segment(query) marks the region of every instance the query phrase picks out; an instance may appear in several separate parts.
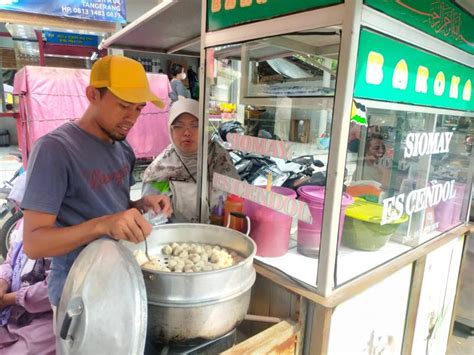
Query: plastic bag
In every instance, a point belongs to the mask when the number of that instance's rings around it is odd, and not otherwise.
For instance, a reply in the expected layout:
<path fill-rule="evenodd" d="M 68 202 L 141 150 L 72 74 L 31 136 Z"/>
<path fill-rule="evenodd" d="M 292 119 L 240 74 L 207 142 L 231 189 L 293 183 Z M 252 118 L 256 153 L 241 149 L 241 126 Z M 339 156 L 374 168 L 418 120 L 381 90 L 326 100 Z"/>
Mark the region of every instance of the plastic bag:
<path fill-rule="evenodd" d="M 143 216 L 152 226 L 156 226 L 167 223 L 168 222 L 168 218 L 162 213 L 156 213 L 152 210 L 149 210 L 143 214 Z"/>

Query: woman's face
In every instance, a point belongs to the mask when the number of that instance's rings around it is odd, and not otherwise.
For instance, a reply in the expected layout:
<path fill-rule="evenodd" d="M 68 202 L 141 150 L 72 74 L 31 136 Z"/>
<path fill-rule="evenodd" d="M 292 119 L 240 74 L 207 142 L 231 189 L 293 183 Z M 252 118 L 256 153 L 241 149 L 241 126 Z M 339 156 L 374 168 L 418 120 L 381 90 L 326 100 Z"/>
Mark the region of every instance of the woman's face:
<path fill-rule="evenodd" d="M 369 144 L 368 150 L 367 153 L 367 158 L 375 162 L 382 158 L 385 152 L 384 142 L 380 139 L 372 139 Z"/>
<path fill-rule="evenodd" d="M 174 120 L 171 126 L 171 137 L 174 144 L 178 149 L 180 151 L 186 154 L 193 154 L 197 153 L 198 143 L 198 128 L 199 130 L 198 120 L 196 117 L 188 113 L 183 113 Z"/>
<path fill-rule="evenodd" d="M 184 68 L 183 68 L 180 74 L 177 75 L 177 78 L 180 80 L 185 80 L 186 78 L 186 74 Z"/>

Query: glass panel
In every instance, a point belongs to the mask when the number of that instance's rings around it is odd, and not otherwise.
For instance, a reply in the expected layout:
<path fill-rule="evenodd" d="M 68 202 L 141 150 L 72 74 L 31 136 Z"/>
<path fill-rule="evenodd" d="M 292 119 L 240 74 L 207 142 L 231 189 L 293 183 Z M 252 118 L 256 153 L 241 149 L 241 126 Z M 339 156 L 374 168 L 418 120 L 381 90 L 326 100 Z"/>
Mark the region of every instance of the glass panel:
<path fill-rule="evenodd" d="M 355 101 L 349 137 L 348 154 L 346 167 L 348 172 L 346 193 L 354 200 L 341 209 L 342 242 L 338 253 L 337 284 L 341 284 L 368 271 L 409 250 L 459 225 L 466 219 L 472 180 L 473 163 L 472 144 L 474 128 L 474 118 L 425 113 L 366 108 Z M 356 123 L 357 117 L 367 116 L 367 127 Z"/>
<path fill-rule="evenodd" d="M 213 188 L 239 195 L 244 198 L 243 210 L 251 219 L 250 235 L 256 241 L 260 260 L 270 264 L 311 286 L 315 286 L 322 210 L 331 125 L 340 37 L 339 29 L 331 28 L 291 34 L 207 49 L 206 94 L 205 104 L 208 109 L 209 131 L 213 145 L 218 145 L 228 150 L 243 183 L 214 177 Z M 297 191 L 302 187 L 311 189 L 313 195 L 306 199 Z M 211 208 L 211 217 L 219 208 Z M 227 194 L 226 207 L 230 200 Z"/>

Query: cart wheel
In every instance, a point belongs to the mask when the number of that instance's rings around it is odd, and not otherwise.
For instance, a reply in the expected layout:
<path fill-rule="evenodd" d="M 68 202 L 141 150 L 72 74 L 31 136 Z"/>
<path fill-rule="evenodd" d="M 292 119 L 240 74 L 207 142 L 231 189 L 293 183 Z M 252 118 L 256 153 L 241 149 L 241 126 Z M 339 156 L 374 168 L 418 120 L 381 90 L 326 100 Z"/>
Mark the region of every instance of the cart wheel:
<path fill-rule="evenodd" d="M 11 239 L 11 234 L 19 221 L 23 216 L 22 211 L 18 211 L 9 218 L 3 225 L 0 231 L 0 252 L 4 259 L 6 258 L 8 251 L 10 247 Z"/>

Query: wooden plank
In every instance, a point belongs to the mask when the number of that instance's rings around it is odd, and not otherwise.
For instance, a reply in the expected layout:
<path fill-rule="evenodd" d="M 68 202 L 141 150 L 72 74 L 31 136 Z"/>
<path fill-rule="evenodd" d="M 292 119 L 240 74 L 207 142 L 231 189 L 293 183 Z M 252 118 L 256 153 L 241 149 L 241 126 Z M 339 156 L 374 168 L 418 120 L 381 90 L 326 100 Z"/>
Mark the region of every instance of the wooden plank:
<path fill-rule="evenodd" d="M 267 267 L 262 264 L 254 263 L 254 266 L 258 274 L 285 288 L 316 303 L 324 304 L 328 301 L 323 297 L 314 292 L 302 287 L 301 285 L 285 276 L 275 272 L 271 267 Z"/>
<path fill-rule="evenodd" d="M 221 354 L 228 355 L 248 355 L 271 354 L 294 354 L 295 352 L 296 339 L 300 326 L 296 323 L 289 321 L 283 321 L 239 344 L 238 344 L 224 352 Z"/>
<path fill-rule="evenodd" d="M 251 299 L 248 311 L 248 314 L 251 314 L 261 316 L 270 316 L 271 288 L 273 284 L 271 281 L 258 275 L 256 281 L 252 289 Z M 260 322 L 246 321 L 238 328 L 244 333 L 248 336 L 252 336 L 267 329 L 271 324 Z"/>
<path fill-rule="evenodd" d="M 402 347 L 402 354 L 411 354 L 413 349 L 414 335 L 415 331 L 421 292 L 425 270 L 426 260 L 426 256 L 415 262 L 413 267 L 410 291 L 409 299 L 408 304 L 407 315 L 405 325 L 404 335 Z"/>
<path fill-rule="evenodd" d="M 246 318 L 246 322 L 239 327 L 241 331 L 249 336 L 256 334 L 268 328 L 270 324 L 264 324 L 263 319 L 279 319 L 278 322 L 282 319 L 288 319 L 297 320 L 297 309 L 295 305 L 299 296 L 291 292 L 285 288 L 261 276 L 257 276 L 257 279 L 252 290 L 252 294 L 251 301 L 248 312 L 250 316 Z"/>
<path fill-rule="evenodd" d="M 265 278 L 258 275 L 257 276 L 254 286 L 252 288 L 251 300 L 248 312 L 250 314 L 254 314 L 266 316 L 269 316 L 270 314 L 271 286 L 272 284 L 271 280 Z"/>
<path fill-rule="evenodd" d="M 300 323 L 300 329 L 297 336 L 297 341 L 296 345 L 295 354 L 299 355 L 303 355 L 305 337 L 306 327 L 306 322 L 308 301 L 304 298 L 300 296 L 298 299 L 298 304 L 299 306 L 297 314 L 296 313 L 299 325 Z"/>
<path fill-rule="evenodd" d="M 316 304 L 314 308 L 313 318 L 310 339 L 305 339 L 305 343 L 309 341 L 309 349 L 311 349 L 311 353 L 322 355 L 328 354 L 329 336 L 331 324 L 331 319 L 334 309 L 324 307 L 320 305 Z"/>
<path fill-rule="evenodd" d="M 271 296 L 270 311 L 270 315 L 273 316 L 283 318 L 292 318 L 291 310 L 292 298 L 292 294 L 286 289 L 278 284 L 272 283 L 270 290 Z"/>

